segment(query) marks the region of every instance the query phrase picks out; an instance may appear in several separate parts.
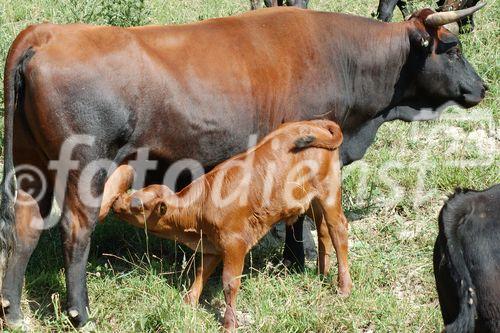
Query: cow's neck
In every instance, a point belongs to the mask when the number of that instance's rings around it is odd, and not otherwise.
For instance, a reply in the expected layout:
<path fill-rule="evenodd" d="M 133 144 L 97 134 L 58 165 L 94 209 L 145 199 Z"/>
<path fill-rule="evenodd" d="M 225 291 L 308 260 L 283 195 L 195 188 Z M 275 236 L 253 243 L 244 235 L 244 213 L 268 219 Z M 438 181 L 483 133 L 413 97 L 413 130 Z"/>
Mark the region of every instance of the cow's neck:
<path fill-rule="evenodd" d="M 344 85 L 349 98 L 339 97 L 344 103 L 336 112 L 336 119 L 341 125 L 344 135 L 344 142 L 341 148 L 341 157 L 343 166 L 362 158 L 374 139 L 378 129 L 384 122 L 396 119 L 413 120 L 404 118 L 408 110 L 408 106 L 403 107 L 399 104 L 404 103 L 408 97 L 408 92 L 412 93 L 412 59 L 410 59 L 410 41 L 406 22 L 389 24 L 375 23 L 367 26 L 367 30 L 360 31 L 354 42 L 349 45 L 343 59 L 335 65 L 340 67 L 333 69 L 339 73 L 344 73 Z M 333 48 L 339 47 L 338 41 L 332 41 Z"/>
<path fill-rule="evenodd" d="M 344 55 L 345 59 L 340 62 L 339 72 L 346 73 L 344 85 L 346 90 L 351 96 L 346 102 L 345 106 L 338 118 L 345 133 L 357 129 L 367 121 L 374 118 L 382 111 L 396 105 L 403 97 L 403 91 L 407 88 L 405 82 L 406 71 L 405 67 L 410 49 L 409 40 L 405 24 L 374 24 L 373 26 L 368 25 L 366 31 L 360 31 L 357 39 L 349 47 L 349 51 Z"/>

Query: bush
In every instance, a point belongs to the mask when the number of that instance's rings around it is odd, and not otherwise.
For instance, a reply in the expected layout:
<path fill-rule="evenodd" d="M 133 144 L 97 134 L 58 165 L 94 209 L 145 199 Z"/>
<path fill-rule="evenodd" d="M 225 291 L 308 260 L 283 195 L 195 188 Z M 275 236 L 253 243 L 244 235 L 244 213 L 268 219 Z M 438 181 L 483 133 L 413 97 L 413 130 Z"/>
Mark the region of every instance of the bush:
<path fill-rule="evenodd" d="M 149 10 L 145 4 L 145 0 L 83 0 L 70 0 L 70 11 L 75 22 L 101 24 L 126 27 L 129 26 L 135 26 L 147 24 L 149 21 Z"/>

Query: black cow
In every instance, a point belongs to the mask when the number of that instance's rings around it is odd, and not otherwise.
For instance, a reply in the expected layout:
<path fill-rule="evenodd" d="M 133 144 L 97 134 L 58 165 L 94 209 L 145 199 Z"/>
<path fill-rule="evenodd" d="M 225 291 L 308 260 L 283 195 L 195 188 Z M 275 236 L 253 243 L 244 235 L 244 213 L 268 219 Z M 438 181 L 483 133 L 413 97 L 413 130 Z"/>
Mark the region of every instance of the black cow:
<path fill-rule="evenodd" d="M 289 6 L 301 8 L 307 8 L 309 1 L 310 0 L 264 0 L 265 7 L 269 7 L 284 6 L 284 5 Z M 253 10 L 258 9 L 260 4 L 260 0 L 251 0 L 251 9 Z"/>
<path fill-rule="evenodd" d="M 392 19 L 393 13 L 396 6 L 399 8 L 404 18 L 408 17 L 409 13 L 407 2 L 403 0 L 380 0 L 378 5 L 377 12 L 372 14 L 373 16 L 377 16 L 378 19 L 389 23 Z M 438 0 L 436 11 L 454 11 L 469 8 L 475 6 L 479 0 Z M 460 33 L 471 31 L 474 29 L 474 24 L 473 15 L 462 18 L 457 21 Z M 453 32 L 457 33 L 458 32 L 455 28 Z M 468 29 L 464 28 L 468 26 Z"/>
<path fill-rule="evenodd" d="M 460 189 L 455 192 L 445 204 L 439 215 L 439 232 L 434 249 L 434 271 L 439 299 L 446 332 L 466 333 L 470 332 L 485 333 L 500 333 L 500 183 L 484 191 L 464 190 Z"/>
<path fill-rule="evenodd" d="M 380 0 L 378 5 L 377 12 L 372 14 L 372 16 L 376 16 L 376 18 L 385 22 L 391 22 L 392 18 L 395 7 L 398 6 L 404 18 L 406 18 L 409 14 L 407 4 L 407 2 L 403 0 Z"/>

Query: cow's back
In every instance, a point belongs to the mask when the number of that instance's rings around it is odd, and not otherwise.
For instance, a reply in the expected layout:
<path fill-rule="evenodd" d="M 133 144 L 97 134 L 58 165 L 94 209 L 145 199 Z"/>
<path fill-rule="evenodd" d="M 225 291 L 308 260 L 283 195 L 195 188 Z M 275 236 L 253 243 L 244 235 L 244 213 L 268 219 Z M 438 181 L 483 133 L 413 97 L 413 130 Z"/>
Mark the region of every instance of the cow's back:
<path fill-rule="evenodd" d="M 130 146 L 130 152 L 139 147 L 148 146 L 157 158 L 172 161 L 184 158 L 194 158 L 206 166 L 213 165 L 246 148 L 251 134 L 264 135 L 284 121 L 313 117 L 312 111 L 320 113 L 327 111 L 327 85 L 314 84 L 325 68 L 319 65 L 323 60 L 312 32 L 311 16 L 305 11 L 291 10 L 272 15 L 265 13 L 210 20 L 193 24 L 174 26 L 154 26 L 131 28 L 106 27 L 82 25 L 46 25 L 32 26 L 12 48 L 31 47 L 35 53 L 27 67 L 28 87 L 26 112 L 33 132 L 50 128 L 50 140 L 42 133 L 35 133 L 51 158 L 56 158 L 60 145 L 70 134 L 93 134 L 98 144 L 108 150 L 102 155 L 114 158 L 125 142 Z M 282 38 L 287 34 L 292 34 L 297 38 Z M 122 156 L 128 155 L 126 151 L 119 151 Z"/>
<path fill-rule="evenodd" d="M 475 323 L 475 332 L 497 332 L 500 326 L 500 196 L 500 184 L 482 192 L 467 190 L 457 190 L 453 196 L 447 201 L 440 214 L 439 224 L 440 232 L 436 243 L 434 256 L 434 267 L 439 297 L 444 320 L 446 325 L 453 325 L 454 329 L 465 329 L 473 320 L 477 310 L 477 319 Z"/>
<path fill-rule="evenodd" d="M 484 192 L 472 193 L 470 200 L 473 204 L 462 230 L 464 256 L 468 266 L 475 288 L 478 300 L 477 309 L 479 318 L 477 322 L 476 332 L 500 332 L 500 185 L 498 185 Z"/>

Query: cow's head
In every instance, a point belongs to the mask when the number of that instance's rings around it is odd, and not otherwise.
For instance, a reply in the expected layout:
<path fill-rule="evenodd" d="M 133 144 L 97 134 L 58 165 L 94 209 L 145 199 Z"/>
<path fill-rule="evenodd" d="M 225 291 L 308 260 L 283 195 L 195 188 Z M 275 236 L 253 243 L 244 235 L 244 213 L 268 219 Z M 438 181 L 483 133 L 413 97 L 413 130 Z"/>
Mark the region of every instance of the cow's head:
<path fill-rule="evenodd" d="M 462 54 L 461 45 L 456 35 L 447 30 L 444 26 L 471 14 L 485 5 L 479 4 L 467 9 L 457 11 L 436 13 L 429 9 L 423 9 L 413 14 L 408 20 L 410 32 L 412 68 L 412 75 L 410 79 L 413 83 L 415 88 L 414 95 L 429 104 L 421 107 L 436 107 L 453 101 L 463 107 L 468 108 L 478 104 L 484 98 L 487 87 L 471 65 Z"/>

